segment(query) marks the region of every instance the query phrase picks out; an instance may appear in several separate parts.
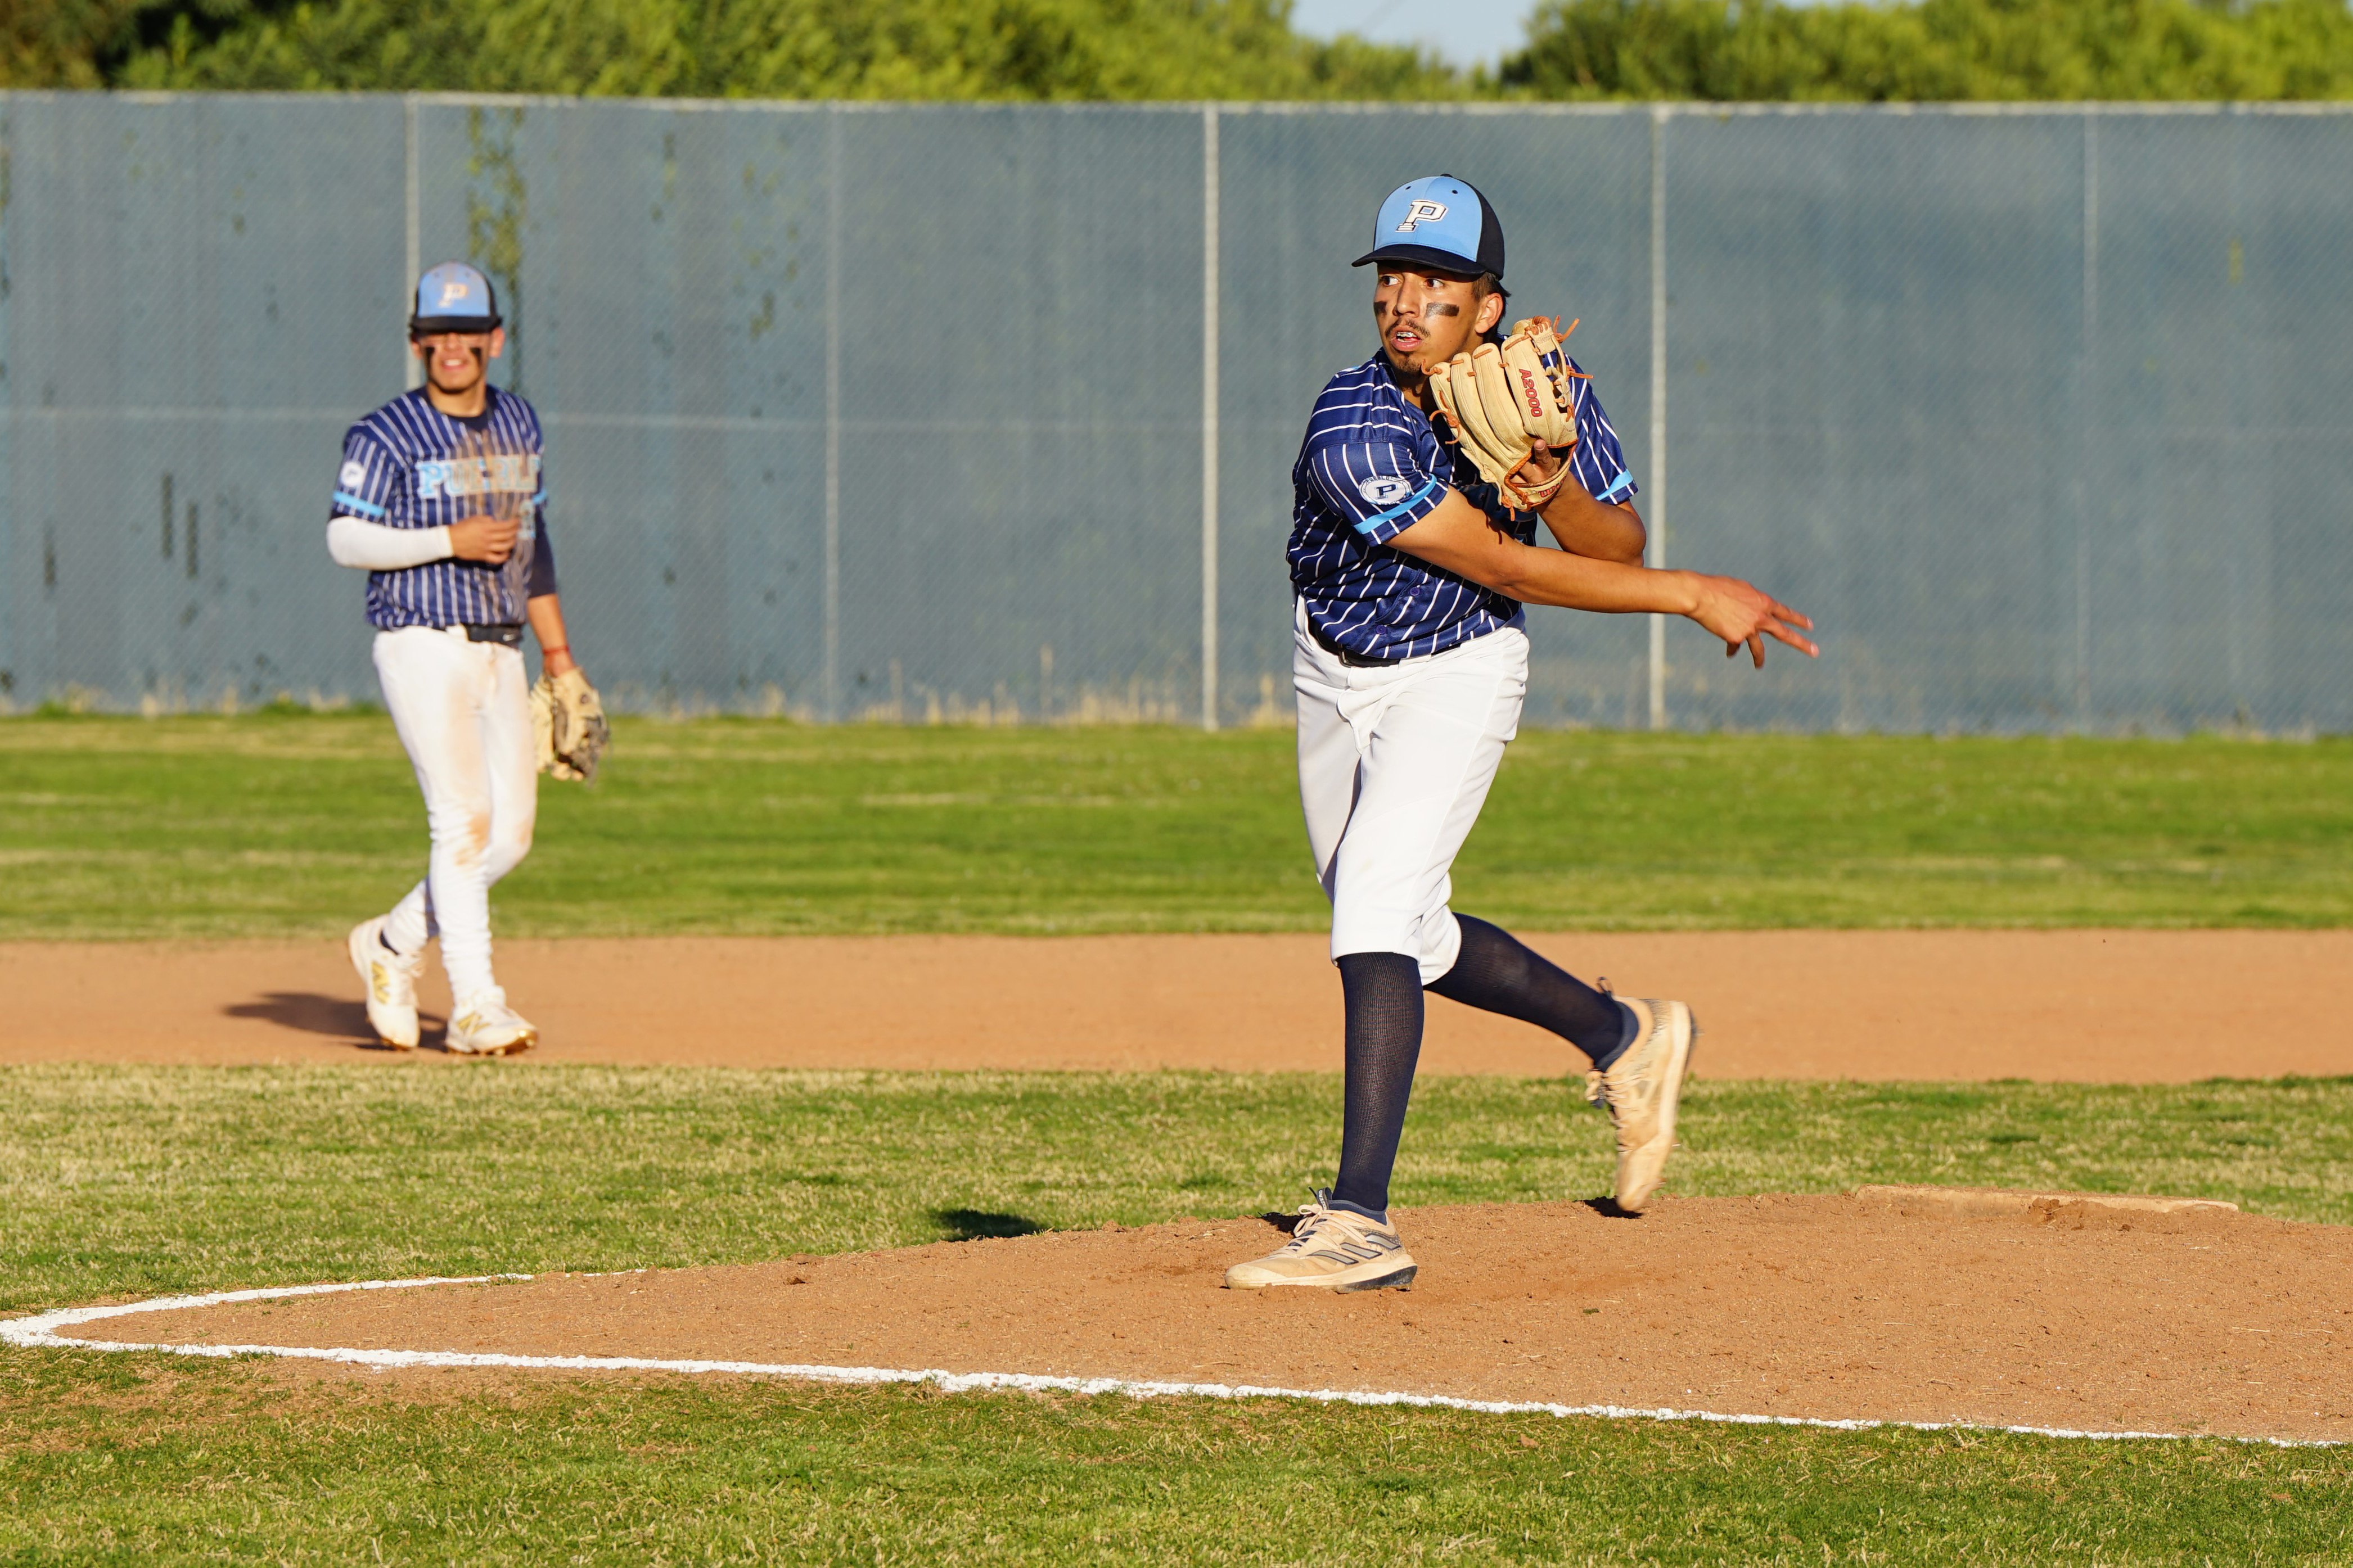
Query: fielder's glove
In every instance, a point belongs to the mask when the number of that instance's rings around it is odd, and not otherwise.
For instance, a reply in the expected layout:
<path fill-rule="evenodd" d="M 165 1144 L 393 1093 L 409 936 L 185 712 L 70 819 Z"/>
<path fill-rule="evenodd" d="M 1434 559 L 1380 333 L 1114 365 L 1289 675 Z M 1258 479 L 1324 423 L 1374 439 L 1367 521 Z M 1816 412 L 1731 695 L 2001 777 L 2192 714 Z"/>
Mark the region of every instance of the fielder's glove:
<path fill-rule="evenodd" d="M 1571 368 L 1551 319 L 1537 317 L 1516 321 L 1503 344 L 1484 343 L 1430 369 L 1428 381 L 1440 409 L 1483 479 L 1496 485 L 1504 501 L 1517 510 L 1535 510 L 1548 502 L 1568 477 L 1568 456 L 1577 438 L 1571 383 L 1584 374 Z M 1559 458 L 1559 467 L 1545 480 L 1516 477 L 1539 439 Z"/>
<path fill-rule="evenodd" d="M 609 735 L 599 696 L 575 667 L 554 678 L 543 674 L 530 692 L 538 770 L 557 779 L 592 782 Z"/>

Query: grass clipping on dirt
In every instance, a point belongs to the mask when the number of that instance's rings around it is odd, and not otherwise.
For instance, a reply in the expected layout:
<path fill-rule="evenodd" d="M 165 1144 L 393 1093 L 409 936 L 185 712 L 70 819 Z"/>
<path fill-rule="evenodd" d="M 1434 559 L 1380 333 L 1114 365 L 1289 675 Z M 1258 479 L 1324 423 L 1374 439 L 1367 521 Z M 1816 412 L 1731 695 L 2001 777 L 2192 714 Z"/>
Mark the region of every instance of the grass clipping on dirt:
<path fill-rule="evenodd" d="M 1516 741 L 1454 873 L 1458 908 L 1528 930 L 1948 926 L 2329 926 L 2353 923 L 2353 740 L 2306 743 L 1895 737 L 1641 735 L 1530 731 Z M 1300 827 L 1290 732 L 1130 729 L 934 729 L 625 720 L 596 787 L 543 786 L 534 852 L 496 891 L 501 935 L 1314 930 L 1327 919 Z M 349 714 L 162 719 L 0 720 L 0 864 L 8 880 L 0 939 L 334 935 L 398 898 L 424 869 L 424 809 L 387 718 Z"/>
<path fill-rule="evenodd" d="M 0 1352 L 0 1557 L 537 1562 L 1504 1562 L 2244 1563 L 2338 1560 L 2353 1539 L 2353 1455 L 2220 1443 L 2075 1443 L 1982 1433 L 1783 1431 L 1224 1402 L 974 1396 L 734 1382 L 444 1376 L 435 1384 L 156 1357 Z M 1289 1206 L 1330 1158 L 1340 1109 L 1333 1076 L 874 1075 L 417 1064 L 284 1068 L 26 1067 L 0 1069 L 0 1298 L 16 1309 L 167 1290 L 401 1275 L 677 1265 Z M 1694 1084 L 1672 1186 L 1688 1194 L 1833 1189 L 1869 1180 L 1976 1182 L 2201 1193 L 2293 1219 L 2353 1218 L 2353 1080 L 2160 1087 Z M 1451 1078 L 1418 1091 L 1397 1191 L 1401 1204 L 1508 1201 L 1605 1190 L 1607 1129 L 1562 1082 Z"/>

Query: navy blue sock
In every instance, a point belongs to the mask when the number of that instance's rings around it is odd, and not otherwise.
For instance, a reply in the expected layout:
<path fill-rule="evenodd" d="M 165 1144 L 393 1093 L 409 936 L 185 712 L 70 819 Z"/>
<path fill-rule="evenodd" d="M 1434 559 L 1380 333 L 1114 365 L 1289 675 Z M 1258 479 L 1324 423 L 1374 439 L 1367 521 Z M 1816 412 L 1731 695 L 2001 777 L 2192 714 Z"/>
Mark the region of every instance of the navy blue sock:
<path fill-rule="evenodd" d="M 1345 1005 L 1345 1070 L 1342 1151 L 1338 1174 L 1330 1194 L 1335 1205 L 1386 1222 L 1389 1182 L 1397 1156 L 1422 1037 L 1424 1006 L 1418 961 L 1402 953 L 1377 952 L 1344 955 L 1338 959 Z"/>
<path fill-rule="evenodd" d="M 1613 997 L 1585 984 L 1496 926 L 1472 917 L 1457 916 L 1462 941 L 1455 966 L 1427 989 L 1448 999 L 1528 1022 L 1556 1033 L 1585 1051 L 1596 1068 L 1608 1068 L 1632 1042 L 1638 1025 L 1633 1012 Z"/>

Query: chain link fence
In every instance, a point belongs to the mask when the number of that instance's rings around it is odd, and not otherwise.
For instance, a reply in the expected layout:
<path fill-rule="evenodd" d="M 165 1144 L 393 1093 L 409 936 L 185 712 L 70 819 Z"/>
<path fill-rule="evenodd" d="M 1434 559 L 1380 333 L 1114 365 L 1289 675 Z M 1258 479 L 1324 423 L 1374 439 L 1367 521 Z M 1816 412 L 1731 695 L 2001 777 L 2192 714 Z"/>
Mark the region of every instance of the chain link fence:
<path fill-rule="evenodd" d="M 1404 178 L 1444 169 L 1479 181 L 1506 222 L 1515 306 L 1583 319 L 1573 342 L 1624 437 L 1665 563 L 1749 574 L 1818 618 L 1826 655 L 1734 669 L 1688 626 L 1535 610 L 1531 722 L 1753 728 L 2009 731 L 2353 728 L 2353 115 L 2331 107 L 1630 108 L 722 104 L 403 97 L 0 95 L 0 701 L 153 710 L 373 697 L 359 577 L 328 562 L 322 530 L 343 427 L 409 383 L 406 291 L 421 265 L 464 256 L 493 276 L 514 327 L 500 374 L 546 417 L 553 531 L 577 645 L 617 707 L 934 721 L 1287 721 L 1289 466 L 1314 390 L 1373 347 L 1360 253 L 1378 198 Z"/>

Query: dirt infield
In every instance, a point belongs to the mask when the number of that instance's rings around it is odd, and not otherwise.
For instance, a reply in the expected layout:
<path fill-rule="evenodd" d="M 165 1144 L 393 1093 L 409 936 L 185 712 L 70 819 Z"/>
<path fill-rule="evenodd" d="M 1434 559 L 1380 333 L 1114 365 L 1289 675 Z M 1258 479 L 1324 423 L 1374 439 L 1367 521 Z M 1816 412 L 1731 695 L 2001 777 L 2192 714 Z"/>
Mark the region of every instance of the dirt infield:
<path fill-rule="evenodd" d="M 499 947 L 502 980 L 544 1036 L 534 1060 L 825 1068 L 1337 1070 L 1340 991 L 1319 935 L 927 937 L 505 941 Z M 1609 974 L 1623 991 L 1685 997 L 1707 1028 L 1701 1069 L 1720 1077 L 2147 1082 L 2353 1072 L 2353 931 L 1803 931 L 1535 936 L 1532 942 L 1580 974 Z M 237 1063 L 400 1058 L 353 1047 L 371 1038 L 340 941 L 219 944 L 0 943 L 0 1059 Z M 1562 1070 L 1562 1047 L 1535 1028 L 1433 1000 L 1424 1071 L 1540 1076 Z M 437 967 L 425 984 L 430 1058 L 448 1001 Z"/>
<path fill-rule="evenodd" d="M 1303 1291 L 1230 1292 L 1219 1288 L 1223 1267 L 1280 1240 L 1265 1220 L 1231 1219 L 968 1242 L 760 1265 L 345 1294 L 162 1312 L 76 1334 L 156 1342 L 709 1360 L 1117 1378 L 1796 1416 L 2324 1439 L 2353 1439 L 2353 1310 L 2341 1287 L 2353 1263 L 2353 1230 L 2233 1215 L 2125 1214 L 2049 1201 L 2003 1218 L 1955 1218 L 1936 1207 L 1853 1196 L 1667 1200 L 1640 1220 L 1611 1218 L 1581 1203 L 1402 1211 L 1399 1223 L 1423 1270 L 1413 1289 L 1337 1298 Z"/>

